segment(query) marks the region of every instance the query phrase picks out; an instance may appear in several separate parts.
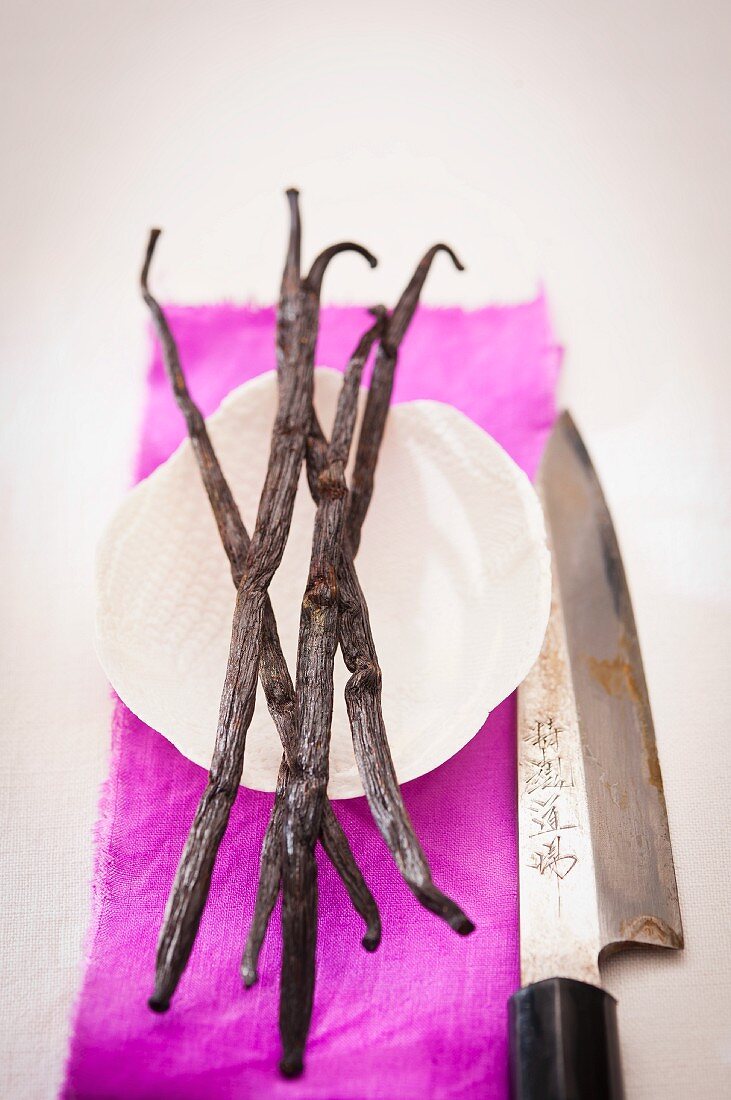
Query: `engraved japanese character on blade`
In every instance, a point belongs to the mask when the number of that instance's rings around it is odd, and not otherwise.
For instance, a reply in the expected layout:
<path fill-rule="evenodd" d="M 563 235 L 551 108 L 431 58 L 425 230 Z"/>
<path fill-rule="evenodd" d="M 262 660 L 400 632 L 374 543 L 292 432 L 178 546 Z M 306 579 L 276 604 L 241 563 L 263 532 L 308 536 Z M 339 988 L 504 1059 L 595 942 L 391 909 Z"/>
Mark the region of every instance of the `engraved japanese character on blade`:
<path fill-rule="evenodd" d="M 522 763 L 522 797 L 529 800 L 530 826 L 529 839 L 536 841 L 528 854 L 528 865 L 543 875 L 553 876 L 556 880 L 560 913 L 560 884 L 577 864 L 578 858 L 563 834 L 578 826 L 572 817 L 566 794 L 575 785 L 571 765 L 567 766 L 562 758 L 560 738 L 563 731 L 550 716 L 545 721 L 536 721 L 522 739 L 529 749 Z"/>

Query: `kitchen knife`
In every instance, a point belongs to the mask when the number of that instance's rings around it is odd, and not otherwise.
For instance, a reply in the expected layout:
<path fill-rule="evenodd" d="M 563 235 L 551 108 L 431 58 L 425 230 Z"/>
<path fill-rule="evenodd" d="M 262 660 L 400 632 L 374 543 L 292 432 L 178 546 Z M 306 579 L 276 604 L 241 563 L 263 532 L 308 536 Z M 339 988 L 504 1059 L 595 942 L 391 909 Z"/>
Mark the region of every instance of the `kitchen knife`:
<path fill-rule="evenodd" d="M 619 1100 L 623 1097 L 615 1001 L 600 985 L 599 961 L 610 952 L 640 944 L 681 949 L 683 936 L 661 773 L 640 650 L 628 588 L 613 525 L 592 463 L 569 413 L 563 413 L 551 434 L 537 480 L 552 556 L 553 590 L 550 620 L 540 657 L 518 693 L 518 792 L 521 988 L 509 1001 L 511 1081 L 514 1100 Z"/>

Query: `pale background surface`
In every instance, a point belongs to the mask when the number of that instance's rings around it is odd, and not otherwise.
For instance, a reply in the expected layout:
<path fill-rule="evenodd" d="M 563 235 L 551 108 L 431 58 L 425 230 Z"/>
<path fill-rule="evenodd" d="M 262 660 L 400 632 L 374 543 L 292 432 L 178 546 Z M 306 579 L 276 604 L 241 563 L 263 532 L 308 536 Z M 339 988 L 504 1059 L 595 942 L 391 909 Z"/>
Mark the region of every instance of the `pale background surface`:
<path fill-rule="evenodd" d="M 437 236 L 452 241 L 470 267 L 459 282 L 445 264 L 433 275 L 427 300 L 467 303 L 528 297 L 545 280 L 559 337 L 568 347 L 562 389 L 590 445 L 615 514 L 635 598 L 657 728 L 688 946 L 682 956 L 618 957 L 606 970 L 607 985 L 619 998 L 629 1100 L 721 1097 L 731 1089 L 728 778 L 726 769 L 729 591 L 728 369 L 731 356 L 731 235 L 727 203 L 731 188 L 731 7 L 723 0 L 679 4 L 676 0 L 535 2 L 308 3 L 40 2 L 5 1 L 1 17 L 3 178 L 0 182 L 2 463 L 2 816 L 0 1036 L 0 1096 L 16 1099 L 54 1096 L 61 1077 L 70 1008 L 79 982 L 97 791 L 107 765 L 109 700 L 92 648 L 92 565 L 95 540 L 128 482 L 142 391 L 146 319 L 134 286 L 147 228 L 159 220 L 167 229 L 156 272 L 161 295 L 183 301 L 272 300 L 278 281 L 286 219 L 280 189 L 293 182 L 303 189 L 307 253 L 342 234 L 364 240 L 385 262 L 376 274 L 345 258 L 327 283 L 330 300 L 393 299 L 414 256 Z"/>

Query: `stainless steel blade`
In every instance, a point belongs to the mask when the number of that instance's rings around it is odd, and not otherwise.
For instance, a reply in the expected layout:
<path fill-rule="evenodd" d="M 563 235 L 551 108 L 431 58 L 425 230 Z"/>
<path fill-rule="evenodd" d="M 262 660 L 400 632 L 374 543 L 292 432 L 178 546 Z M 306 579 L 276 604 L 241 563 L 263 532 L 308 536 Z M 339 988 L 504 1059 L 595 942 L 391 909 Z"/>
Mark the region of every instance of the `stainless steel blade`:
<path fill-rule="evenodd" d="M 642 661 L 628 588 L 613 525 L 593 466 L 571 417 L 565 412 L 553 428 L 536 484 L 544 509 L 552 555 L 554 588 L 550 623 L 539 660 L 519 691 L 518 752 L 522 984 L 557 975 L 597 983 L 600 953 L 637 943 L 682 948 L 683 936 L 663 787 Z"/>

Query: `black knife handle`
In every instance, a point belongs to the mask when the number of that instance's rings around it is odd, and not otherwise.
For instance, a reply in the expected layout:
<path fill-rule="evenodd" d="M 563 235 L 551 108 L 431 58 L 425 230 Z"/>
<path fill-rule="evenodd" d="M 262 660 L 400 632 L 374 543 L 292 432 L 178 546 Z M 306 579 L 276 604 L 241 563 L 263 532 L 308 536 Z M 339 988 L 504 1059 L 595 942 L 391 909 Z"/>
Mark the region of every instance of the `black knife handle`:
<path fill-rule="evenodd" d="M 513 1100 L 624 1100 L 619 1052 L 616 1003 L 612 996 L 598 987 L 568 978 L 554 978 L 535 983 L 519 990 L 509 1001 L 509 1020 L 511 1087 Z"/>

